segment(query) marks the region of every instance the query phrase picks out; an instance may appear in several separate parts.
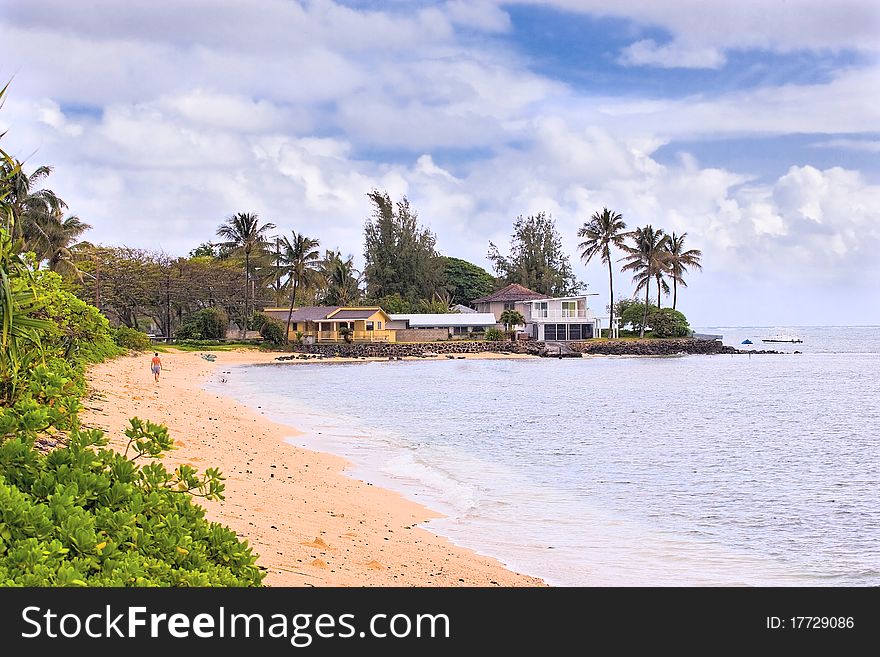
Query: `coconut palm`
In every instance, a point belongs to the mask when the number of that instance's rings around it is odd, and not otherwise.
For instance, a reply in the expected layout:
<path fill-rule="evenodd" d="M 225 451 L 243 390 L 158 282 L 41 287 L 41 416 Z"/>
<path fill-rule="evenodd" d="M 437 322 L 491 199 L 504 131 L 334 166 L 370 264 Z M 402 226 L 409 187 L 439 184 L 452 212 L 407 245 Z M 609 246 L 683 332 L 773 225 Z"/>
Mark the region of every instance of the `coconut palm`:
<path fill-rule="evenodd" d="M 506 309 L 501 313 L 499 320 L 504 326 L 506 331 L 510 334 L 512 334 L 514 327 L 526 324 L 525 323 L 525 319 L 519 311 L 512 309 Z"/>
<path fill-rule="evenodd" d="M 673 310 L 676 309 L 677 297 L 677 286 L 687 287 L 684 276 L 690 266 L 701 271 L 701 258 L 702 254 L 699 249 L 692 249 L 686 250 L 684 244 L 687 233 L 679 235 L 673 232 L 667 243 L 667 253 L 670 274 L 673 284 Z"/>
<path fill-rule="evenodd" d="M 245 324 L 250 316 L 250 304 L 248 299 L 251 276 L 251 258 L 264 250 L 267 242 L 266 233 L 275 228 L 274 224 L 267 222 L 260 225 L 258 215 L 251 213 L 237 213 L 217 228 L 216 235 L 227 241 L 218 244 L 223 252 L 229 255 L 244 255 L 246 279 L 245 286 Z"/>
<path fill-rule="evenodd" d="M 26 174 L 20 162 L 7 159 L 3 162 L 0 177 L 3 181 L 5 196 L 12 222 L 11 231 L 13 239 L 22 238 L 29 250 L 44 237 L 46 232 L 54 223 L 58 223 L 59 219 L 67 208 L 67 204 L 51 190 L 40 188 L 40 184 L 52 173 L 52 167 L 40 166 L 31 174 Z"/>
<path fill-rule="evenodd" d="M 343 259 L 339 251 L 327 250 L 321 267 L 325 282 L 325 290 L 323 302 L 330 305 L 340 305 L 345 306 L 356 302 L 360 296 L 360 273 L 354 268 L 353 257 L 349 255 L 347 259 Z"/>
<path fill-rule="evenodd" d="M 611 247 L 623 248 L 628 233 L 625 232 L 626 225 L 621 214 L 612 211 L 607 208 L 603 208 L 602 212 L 595 212 L 589 220 L 578 231 L 578 237 L 585 238 L 579 245 L 581 258 L 586 265 L 593 257 L 598 255 L 602 261 L 608 265 L 610 298 L 609 338 L 612 334 L 614 314 L 613 277 Z"/>
<path fill-rule="evenodd" d="M 74 260 L 75 252 L 91 245 L 89 243 L 77 241 L 80 236 L 92 227 L 88 224 L 82 221 L 76 216 L 70 216 L 61 221 L 54 219 L 49 223 L 40 226 L 41 230 L 29 247 L 36 253 L 39 260 L 47 262 L 49 269 L 65 276 L 81 280 L 81 273 Z"/>
<path fill-rule="evenodd" d="M 644 337 L 644 330 L 647 319 L 651 279 L 656 276 L 658 272 L 667 272 L 668 263 L 666 245 L 668 237 L 662 229 L 654 229 L 650 224 L 642 228 L 638 228 L 630 234 L 633 243 L 624 245 L 624 250 L 627 254 L 624 258 L 627 264 L 623 267 L 622 271 L 634 271 L 633 282 L 637 284 L 636 295 L 644 286 L 645 292 L 645 300 L 643 321 L 640 330 L 640 337 Z"/>
<path fill-rule="evenodd" d="M 279 267 L 288 276 L 288 284 L 291 289 L 289 310 L 285 332 L 285 341 L 288 337 L 293 310 L 296 301 L 298 290 L 303 287 L 317 285 L 321 279 L 319 255 L 319 240 L 308 237 L 293 230 L 291 237 L 283 237 L 280 241 L 280 248 Z"/>

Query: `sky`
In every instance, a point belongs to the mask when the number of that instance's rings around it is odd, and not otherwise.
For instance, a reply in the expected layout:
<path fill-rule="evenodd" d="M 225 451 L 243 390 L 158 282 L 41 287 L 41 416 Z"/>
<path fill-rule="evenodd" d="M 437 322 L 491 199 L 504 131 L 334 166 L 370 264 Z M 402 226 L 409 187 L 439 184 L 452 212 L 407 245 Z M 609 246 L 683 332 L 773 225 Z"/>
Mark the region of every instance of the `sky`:
<path fill-rule="evenodd" d="M 85 237 L 96 243 L 158 249 L 180 256 L 213 237 L 217 226 L 235 212 L 254 212 L 283 232 L 300 231 L 362 262 L 363 226 L 371 211 L 367 194 L 373 188 L 408 197 L 423 223 L 436 233 L 439 252 L 484 265 L 490 241 L 506 249 L 515 217 L 545 211 L 553 216 L 578 278 L 588 284 L 593 308 L 603 313 L 608 300 L 607 266 L 578 258 L 576 230 L 603 206 L 622 214 L 629 228 L 650 224 L 681 235 L 703 254 L 703 272 L 692 272 L 677 301 L 694 326 L 879 325 L 880 306 L 880 3 L 858 0 L 719 1 L 487 0 L 388 1 L 194 0 L 123 2 L 112 0 L 4 0 L 0 6 L 0 81 L 13 80 L 0 120 L 4 149 L 24 161 L 26 171 L 47 163 L 56 169 L 47 183 L 92 230 Z M 630 275 L 616 273 L 615 293 L 632 294 Z"/>

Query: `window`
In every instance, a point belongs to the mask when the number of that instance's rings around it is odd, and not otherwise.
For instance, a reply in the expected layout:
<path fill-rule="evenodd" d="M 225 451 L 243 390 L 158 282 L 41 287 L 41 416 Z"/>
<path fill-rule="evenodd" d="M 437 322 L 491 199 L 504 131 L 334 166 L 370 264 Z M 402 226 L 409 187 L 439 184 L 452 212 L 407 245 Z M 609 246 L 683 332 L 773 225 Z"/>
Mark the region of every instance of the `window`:
<path fill-rule="evenodd" d="M 573 324 L 569 326 L 569 340 L 581 340 L 582 336 L 581 325 L 577 324 Z"/>
<path fill-rule="evenodd" d="M 515 310 L 515 302 L 504 302 L 503 305 L 503 309 L 506 310 Z"/>
<path fill-rule="evenodd" d="M 368 331 L 373 331 L 374 329 L 374 322 L 372 321 L 367 321 L 366 324 L 365 330 Z"/>
<path fill-rule="evenodd" d="M 556 340 L 557 338 L 556 324 L 546 324 L 544 328 L 544 340 Z"/>
<path fill-rule="evenodd" d="M 544 318 L 548 317 L 548 302 L 537 302 L 533 305 L 534 309 L 534 317 L 542 317 Z"/>
<path fill-rule="evenodd" d="M 291 328 L 293 331 L 297 331 L 298 329 L 298 324 L 295 322 L 291 324 Z"/>
<path fill-rule="evenodd" d="M 593 324 L 586 324 L 582 326 L 582 339 L 593 339 Z"/>
<path fill-rule="evenodd" d="M 378 322 L 377 323 L 377 328 L 378 330 L 382 330 L 382 322 L 380 321 Z"/>
<path fill-rule="evenodd" d="M 562 317 L 577 317 L 577 301 L 561 301 Z"/>

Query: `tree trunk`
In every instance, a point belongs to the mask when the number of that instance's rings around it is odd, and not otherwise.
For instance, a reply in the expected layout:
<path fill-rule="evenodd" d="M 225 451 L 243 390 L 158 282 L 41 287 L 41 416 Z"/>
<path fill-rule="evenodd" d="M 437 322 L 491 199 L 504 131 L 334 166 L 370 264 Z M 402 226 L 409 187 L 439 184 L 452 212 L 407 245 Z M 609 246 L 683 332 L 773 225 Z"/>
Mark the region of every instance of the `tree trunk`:
<path fill-rule="evenodd" d="M 662 289 L 661 282 L 662 281 L 661 276 L 657 276 L 658 298 L 658 303 L 657 305 L 659 309 L 661 306 L 661 293 Z"/>
<path fill-rule="evenodd" d="M 650 280 L 651 276 L 650 275 L 646 277 L 646 293 L 644 309 L 643 316 L 643 321 L 640 330 L 640 338 L 644 337 L 646 323 L 648 314 L 649 294 Z"/>
<path fill-rule="evenodd" d="M 295 303 L 296 295 L 298 284 L 298 280 L 294 279 L 290 305 L 287 320 L 284 339 L 285 339 L 285 343 L 289 343 L 289 333 L 291 321 L 293 310 Z"/>
<path fill-rule="evenodd" d="M 672 309 L 674 310 L 676 309 L 677 299 L 677 281 L 676 277 L 673 277 L 673 304 Z"/>
<path fill-rule="evenodd" d="M 245 322 L 244 330 L 247 331 L 247 326 L 249 319 L 249 305 L 248 294 L 250 285 L 249 268 L 249 252 L 245 251 L 246 259 L 246 274 L 245 297 L 245 306 L 244 310 Z"/>
<path fill-rule="evenodd" d="M 612 264 L 609 256 L 608 262 L 609 272 L 610 303 L 610 309 L 608 333 L 608 339 L 612 338 L 613 334 L 614 305 L 613 286 Z M 601 337 L 601 333 L 598 337 Z"/>

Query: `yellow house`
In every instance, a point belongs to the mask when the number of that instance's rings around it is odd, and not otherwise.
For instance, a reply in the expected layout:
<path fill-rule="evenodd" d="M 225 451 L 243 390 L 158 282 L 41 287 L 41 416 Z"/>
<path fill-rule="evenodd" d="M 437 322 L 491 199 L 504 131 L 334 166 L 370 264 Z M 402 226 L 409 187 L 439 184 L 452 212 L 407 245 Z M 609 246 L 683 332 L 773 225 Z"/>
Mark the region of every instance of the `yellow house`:
<path fill-rule="evenodd" d="M 395 330 L 387 328 L 390 318 L 380 307 L 361 307 L 316 306 L 296 309 L 290 317 L 291 322 L 288 337 L 292 340 L 298 332 L 306 339 L 318 342 L 345 342 L 345 334 L 350 332 L 351 340 L 355 342 L 396 342 Z M 266 308 L 263 313 L 286 324 L 289 310 L 282 308 Z"/>

